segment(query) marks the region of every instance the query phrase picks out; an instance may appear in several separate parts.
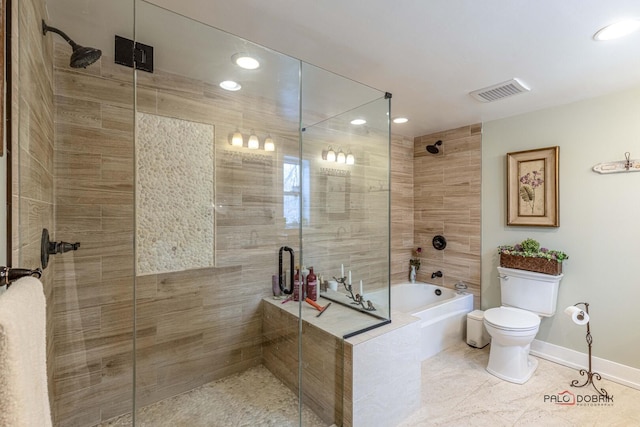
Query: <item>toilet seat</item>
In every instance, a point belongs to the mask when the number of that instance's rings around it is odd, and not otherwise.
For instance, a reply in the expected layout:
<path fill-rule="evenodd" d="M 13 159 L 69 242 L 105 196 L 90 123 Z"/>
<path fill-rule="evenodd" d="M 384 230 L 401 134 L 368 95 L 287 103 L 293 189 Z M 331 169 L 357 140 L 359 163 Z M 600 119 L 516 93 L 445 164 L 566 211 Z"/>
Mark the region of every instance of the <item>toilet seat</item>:
<path fill-rule="evenodd" d="M 497 329 L 508 331 L 529 331 L 536 330 L 540 324 L 540 318 L 535 314 L 524 310 L 511 307 L 500 307 L 487 310 L 484 314 L 484 321 L 489 325 Z"/>

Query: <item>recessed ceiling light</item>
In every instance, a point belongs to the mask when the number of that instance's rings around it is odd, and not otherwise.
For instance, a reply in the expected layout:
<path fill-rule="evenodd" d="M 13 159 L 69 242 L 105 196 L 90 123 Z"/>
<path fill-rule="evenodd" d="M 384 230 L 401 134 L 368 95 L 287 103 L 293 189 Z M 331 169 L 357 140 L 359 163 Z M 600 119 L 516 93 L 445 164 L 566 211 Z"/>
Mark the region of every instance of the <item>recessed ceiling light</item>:
<path fill-rule="evenodd" d="M 350 123 L 354 125 L 362 125 L 366 123 L 366 120 L 364 119 L 355 119 L 350 122 Z"/>
<path fill-rule="evenodd" d="M 408 122 L 408 118 L 402 117 L 396 117 L 398 118 L 394 118 L 393 121 L 394 123 L 399 124 L 407 123 Z"/>
<path fill-rule="evenodd" d="M 232 56 L 232 61 L 237 65 L 245 69 L 252 70 L 256 69 L 260 67 L 260 62 L 255 58 L 246 53 L 237 53 Z"/>
<path fill-rule="evenodd" d="M 229 91 L 237 91 L 241 89 L 241 85 L 238 83 L 234 81 L 228 80 L 224 81 L 223 81 L 219 84 L 221 88 L 222 88 Z"/>
<path fill-rule="evenodd" d="M 600 41 L 604 41 L 616 39 L 625 36 L 634 32 L 640 29 L 640 19 L 629 19 L 614 23 L 603 28 L 596 32 L 593 36 L 594 40 Z"/>

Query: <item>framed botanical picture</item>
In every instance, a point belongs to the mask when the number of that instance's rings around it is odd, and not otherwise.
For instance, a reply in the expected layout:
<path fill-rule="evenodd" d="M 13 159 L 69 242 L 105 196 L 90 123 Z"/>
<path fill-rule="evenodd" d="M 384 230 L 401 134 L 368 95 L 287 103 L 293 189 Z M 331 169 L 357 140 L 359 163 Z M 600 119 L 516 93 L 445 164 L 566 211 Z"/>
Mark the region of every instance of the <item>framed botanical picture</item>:
<path fill-rule="evenodd" d="M 507 153 L 507 225 L 514 226 L 526 226 L 559 227 L 559 202 L 558 198 L 559 188 L 558 178 L 559 172 L 559 146 L 517 152 Z"/>

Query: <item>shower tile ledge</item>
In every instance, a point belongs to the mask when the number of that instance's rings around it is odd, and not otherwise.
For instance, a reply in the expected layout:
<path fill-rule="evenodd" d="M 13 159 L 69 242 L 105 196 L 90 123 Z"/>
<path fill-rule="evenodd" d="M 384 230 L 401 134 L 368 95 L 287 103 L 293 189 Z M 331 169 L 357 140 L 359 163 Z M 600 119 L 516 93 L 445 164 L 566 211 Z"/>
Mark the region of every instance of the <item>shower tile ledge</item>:
<path fill-rule="evenodd" d="M 418 345 L 420 338 L 419 319 L 409 315 L 392 311 L 392 322 L 344 340 L 344 412 L 343 425 L 355 427 L 373 425 L 380 427 L 395 426 L 420 408 L 421 384 L 421 365 Z M 300 308 L 297 302 L 290 301 L 282 305 L 282 301 L 267 297 L 262 302 L 272 305 L 289 314 L 293 319 L 297 319 L 301 309 L 304 322 L 321 330 L 329 336 L 340 339 L 346 334 L 372 325 L 372 317 L 334 302 L 321 317 L 316 317 L 318 311 L 304 302 Z M 318 304 L 324 306 L 331 301 L 319 297 Z"/>

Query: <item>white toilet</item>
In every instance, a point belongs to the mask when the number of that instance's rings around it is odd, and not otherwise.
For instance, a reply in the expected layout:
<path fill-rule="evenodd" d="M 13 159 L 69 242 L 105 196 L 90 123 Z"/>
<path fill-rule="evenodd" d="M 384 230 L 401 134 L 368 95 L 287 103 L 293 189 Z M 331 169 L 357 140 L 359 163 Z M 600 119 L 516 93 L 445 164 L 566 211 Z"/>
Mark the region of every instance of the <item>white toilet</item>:
<path fill-rule="evenodd" d="M 555 315 L 559 283 L 563 275 L 556 276 L 522 270 L 498 267 L 501 286 L 501 307 L 489 309 L 484 312 L 484 325 L 491 338 L 490 356 L 487 371 L 501 379 L 518 384 L 522 384 L 529 380 L 537 368 L 538 361 L 529 355 L 530 345 L 539 330 L 540 316 L 549 317 Z"/>

